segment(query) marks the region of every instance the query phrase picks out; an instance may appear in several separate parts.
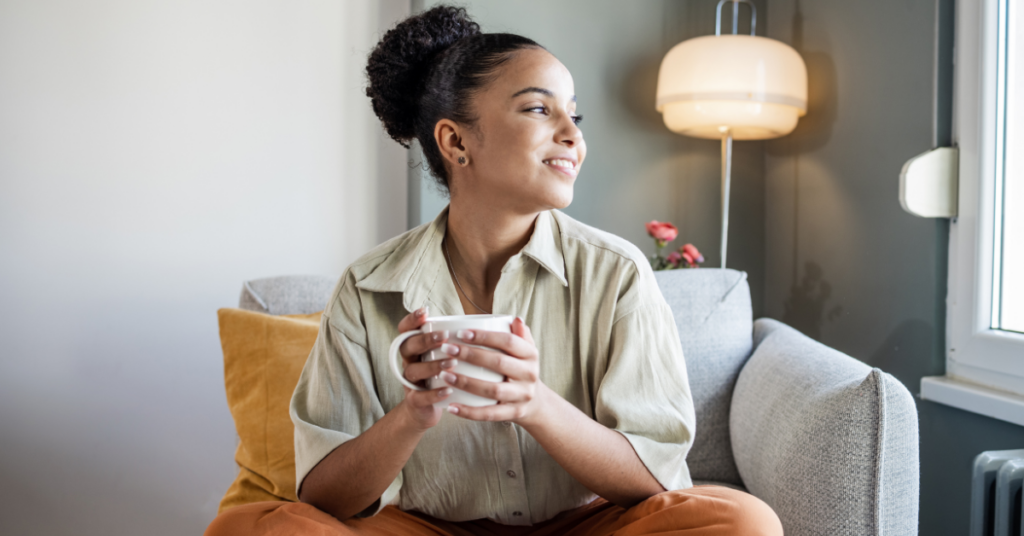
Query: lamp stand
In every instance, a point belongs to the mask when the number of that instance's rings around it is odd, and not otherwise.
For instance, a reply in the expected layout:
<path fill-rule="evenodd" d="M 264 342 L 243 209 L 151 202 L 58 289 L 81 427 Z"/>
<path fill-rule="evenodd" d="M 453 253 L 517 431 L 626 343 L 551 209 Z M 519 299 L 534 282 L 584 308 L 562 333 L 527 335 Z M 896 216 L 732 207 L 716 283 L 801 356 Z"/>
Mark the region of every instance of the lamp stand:
<path fill-rule="evenodd" d="M 731 129 L 724 129 L 722 140 L 722 172 L 721 195 L 721 211 L 722 217 L 721 240 L 721 268 L 726 268 L 727 245 L 728 239 L 729 208 L 730 194 L 732 147 L 733 139 Z"/>

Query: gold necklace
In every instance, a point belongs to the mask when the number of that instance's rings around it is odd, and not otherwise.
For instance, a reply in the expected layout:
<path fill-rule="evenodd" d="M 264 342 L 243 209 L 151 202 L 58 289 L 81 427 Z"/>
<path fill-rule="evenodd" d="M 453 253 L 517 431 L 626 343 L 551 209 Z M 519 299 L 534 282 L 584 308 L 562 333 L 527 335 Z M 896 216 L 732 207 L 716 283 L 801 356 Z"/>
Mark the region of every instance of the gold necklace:
<path fill-rule="evenodd" d="M 446 258 L 450 267 L 456 283 L 459 289 L 462 293 L 472 305 L 485 314 L 491 314 L 490 312 L 485 310 L 475 303 L 468 295 L 462 287 L 456 273 L 448 249 L 446 235 L 443 239 L 443 244 Z"/>

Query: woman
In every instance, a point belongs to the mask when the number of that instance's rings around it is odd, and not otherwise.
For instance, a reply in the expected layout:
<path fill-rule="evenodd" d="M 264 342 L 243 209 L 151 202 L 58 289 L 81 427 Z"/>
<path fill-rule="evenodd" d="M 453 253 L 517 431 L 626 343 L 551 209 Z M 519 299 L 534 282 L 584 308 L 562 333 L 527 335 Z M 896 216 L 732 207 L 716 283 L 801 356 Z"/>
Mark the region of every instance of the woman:
<path fill-rule="evenodd" d="M 718 486 L 692 486 L 685 459 L 693 438 L 695 419 L 677 330 L 643 254 L 628 242 L 575 221 L 556 210 L 570 205 L 575 179 L 586 155 L 571 75 L 557 59 L 534 41 L 511 34 L 483 34 L 462 9 L 442 6 L 406 20 L 385 35 L 369 58 L 369 96 L 388 133 L 403 146 L 418 139 L 433 175 L 450 195 L 450 205 L 437 219 L 377 247 L 347 269 L 325 311 L 318 338 L 293 397 L 291 411 L 295 426 L 299 504 L 260 503 L 228 509 L 211 527 L 207 534 L 611 534 L 681 533 L 690 534 L 781 534 L 781 525 L 769 507 L 748 494 Z M 386 354 L 392 338 L 423 325 L 428 312 L 440 315 L 494 313 L 518 315 L 511 336 L 482 331 L 458 334 L 484 349 L 458 343 L 446 333 L 427 333 L 409 338 L 401 347 L 406 378 L 415 383 L 440 374 L 450 386 L 421 392 L 404 387 L 390 375 Z M 449 373 L 458 359 L 492 369 L 508 379 L 497 384 Z M 454 387 L 500 401 L 484 408 L 441 404 Z M 419 363 L 418 355 L 440 348 L 450 359 Z"/>

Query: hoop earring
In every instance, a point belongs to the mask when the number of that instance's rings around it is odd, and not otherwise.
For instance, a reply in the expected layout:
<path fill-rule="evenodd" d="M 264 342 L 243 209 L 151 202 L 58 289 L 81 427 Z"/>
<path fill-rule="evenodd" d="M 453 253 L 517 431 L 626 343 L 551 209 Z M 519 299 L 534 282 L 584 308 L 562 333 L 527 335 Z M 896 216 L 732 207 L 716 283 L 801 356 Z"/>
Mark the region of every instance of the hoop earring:
<path fill-rule="evenodd" d="M 461 155 L 458 159 L 458 163 L 461 165 L 465 165 L 466 163 L 466 158 L 462 156 Z"/>

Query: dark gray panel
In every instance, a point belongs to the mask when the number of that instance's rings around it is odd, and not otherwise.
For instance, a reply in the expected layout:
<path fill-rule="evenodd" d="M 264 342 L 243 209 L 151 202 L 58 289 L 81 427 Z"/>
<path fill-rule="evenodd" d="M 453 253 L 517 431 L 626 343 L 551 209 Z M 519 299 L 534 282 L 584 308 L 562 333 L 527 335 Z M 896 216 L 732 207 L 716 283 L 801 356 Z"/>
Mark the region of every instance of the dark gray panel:
<path fill-rule="evenodd" d="M 578 220 L 629 239 L 647 253 L 653 252 L 653 243 L 642 225 L 649 220 L 669 221 L 680 227 L 680 236 L 673 244 L 676 248 L 689 241 L 704 253 L 708 266 L 719 266 L 720 210 L 720 142 L 687 138 L 668 131 L 654 105 L 657 74 L 662 58 L 674 45 L 688 38 L 714 33 L 716 0 L 647 0 L 641 3 L 610 0 L 526 0 L 509 2 L 477 1 L 462 2 L 486 32 L 515 32 L 537 40 L 557 56 L 573 74 L 581 113 L 586 117 L 582 125 L 589 152 L 576 183 L 574 202 L 565 211 Z M 748 272 L 755 316 L 762 314 L 764 246 L 764 163 L 762 142 L 735 142 L 730 227 L 729 268 Z M 430 221 L 445 204 L 425 180 L 420 180 L 419 222 Z M 766 2 L 755 0 L 760 17 L 758 33 L 764 33 Z M 744 8 L 739 31 L 748 30 Z M 426 0 L 425 8 L 440 3 Z"/>

